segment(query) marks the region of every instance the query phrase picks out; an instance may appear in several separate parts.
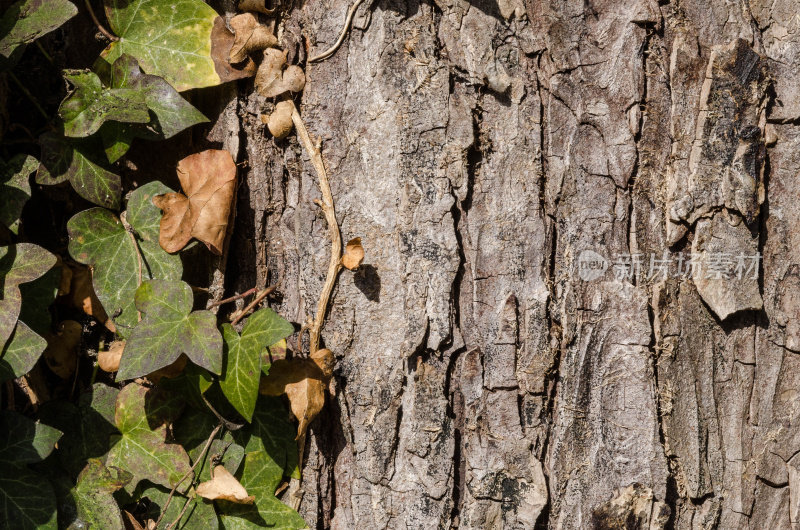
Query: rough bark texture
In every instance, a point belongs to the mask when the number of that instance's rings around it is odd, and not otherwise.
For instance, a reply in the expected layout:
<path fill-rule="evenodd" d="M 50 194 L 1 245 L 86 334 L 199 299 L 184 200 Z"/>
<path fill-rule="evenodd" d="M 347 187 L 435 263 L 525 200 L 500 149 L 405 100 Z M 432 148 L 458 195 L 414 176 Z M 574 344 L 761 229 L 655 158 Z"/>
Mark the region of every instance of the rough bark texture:
<path fill-rule="evenodd" d="M 341 275 L 322 337 L 336 356 L 335 394 L 309 432 L 300 511 L 312 527 L 323 528 L 695 528 L 793 528 L 800 524 L 800 174 L 800 21 L 794 0 L 624 1 L 546 0 L 370 0 L 359 8 L 351 34 L 333 58 L 307 68 L 308 82 L 299 104 L 309 131 L 321 139 L 344 241 L 360 235 L 367 253 L 366 266 Z M 228 268 L 227 292 L 277 282 L 284 297 L 279 310 L 300 323 L 313 313 L 328 261 L 327 228 L 313 199 L 320 197 L 313 168 L 295 139 L 274 142 L 258 117 L 272 105 L 242 82 L 211 133 L 244 162 Z M 287 11 L 278 36 L 294 62 L 305 58 L 304 36 L 316 53 L 335 42 L 349 6 L 346 0 L 313 0 Z M 649 274 L 647 259 L 664 253 L 764 254 L 755 280 L 692 273 L 670 278 Z M 619 276 L 611 264 L 603 276 L 587 282 L 578 275 L 582 252 L 592 249 L 612 263 L 615 255 L 642 254 L 643 269 Z"/>

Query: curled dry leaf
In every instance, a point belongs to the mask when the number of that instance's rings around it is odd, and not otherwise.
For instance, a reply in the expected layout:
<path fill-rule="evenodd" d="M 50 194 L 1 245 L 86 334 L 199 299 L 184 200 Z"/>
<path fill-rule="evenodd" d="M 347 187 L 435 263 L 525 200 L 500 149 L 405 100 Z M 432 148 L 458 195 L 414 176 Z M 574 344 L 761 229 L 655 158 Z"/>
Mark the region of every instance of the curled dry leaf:
<path fill-rule="evenodd" d="M 268 129 L 273 136 L 278 139 L 283 139 L 290 133 L 293 127 L 292 114 L 294 106 L 291 101 L 281 101 L 277 103 L 274 111 L 270 115 L 267 122 Z"/>
<path fill-rule="evenodd" d="M 273 48 L 266 48 L 264 52 L 264 56 L 256 74 L 255 85 L 260 95 L 267 97 L 275 97 L 288 92 L 301 92 L 305 85 L 305 74 L 299 66 L 293 65 L 286 67 L 286 52 Z"/>
<path fill-rule="evenodd" d="M 269 15 L 274 14 L 276 7 L 269 7 L 273 4 L 267 0 L 240 0 L 237 8 L 241 11 L 257 12 Z"/>
<path fill-rule="evenodd" d="M 326 349 L 320 349 L 308 359 L 284 359 L 273 362 L 269 369 L 269 375 L 262 377 L 259 392 L 266 395 L 277 396 L 286 393 L 289 399 L 292 412 L 299 422 L 297 438 L 301 438 L 305 433 L 309 425 L 324 406 L 325 400 L 325 391 L 333 371 L 334 357 L 331 351 Z"/>
<path fill-rule="evenodd" d="M 57 375 L 63 379 L 67 379 L 73 375 L 76 369 L 77 357 L 77 350 L 81 341 L 82 331 L 82 325 L 76 321 L 68 320 L 61 323 L 59 332 L 55 334 L 50 334 L 46 337 L 48 345 L 43 354 L 48 367 Z"/>
<path fill-rule="evenodd" d="M 345 252 L 341 259 L 341 262 L 343 266 L 350 270 L 355 270 L 360 266 L 364 258 L 365 254 L 363 247 L 361 243 L 361 238 L 357 237 L 348 241 L 345 248 Z"/>
<path fill-rule="evenodd" d="M 106 372 L 115 372 L 118 370 L 121 358 L 125 345 L 125 341 L 113 341 L 110 345 L 108 350 L 103 350 L 98 353 L 98 364 L 100 368 Z"/>
<path fill-rule="evenodd" d="M 229 58 L 230 62 L 236 64 L 246 60 L 248 56 L 254 53 L 277 45 L 277 40 L 268 27 L 259 23 L 254 15 L 250 13 L 244 13 L 231 18 L 229 23 L 234 32 L 235 38 L 229 54 Z"/>
<path fill-rule="evenodd" d="M 229 152 L 222 150 L 208 150 L 183 158 L 178 164 L 177 173 L 185 194 L 169 193 L 153 197 L 153 203 L 164 211 L 160 225 L 159 243 L 164 250 L 171 253 L 181 250 L 193 237 L 205 243 L 211 251 L 218 255 L 222 254 L 222 249 L 227 229 L 231 207 L 235 191 L 236 166 Z"/>
<path fill-rule="evenodd" d="M 212 479 L 199 484 L 196 489 L 197 495 L 206 499 L 213 500 L 225 500 L 236 503 L 243 504 L 253 504 L 255 500 L 255 496 L 249 495 L 246 490 L 236 478 L 222 465 L 219 465 L 214 467 L 211 473 Z"/>

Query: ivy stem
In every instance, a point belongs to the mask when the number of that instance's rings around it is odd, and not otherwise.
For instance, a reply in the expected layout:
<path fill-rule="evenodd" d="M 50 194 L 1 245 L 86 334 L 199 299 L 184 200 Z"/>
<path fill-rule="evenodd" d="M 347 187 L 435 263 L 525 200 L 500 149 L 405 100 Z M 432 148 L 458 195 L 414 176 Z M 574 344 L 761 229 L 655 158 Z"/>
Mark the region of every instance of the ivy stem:
<path fill-rule="evenodd" d="M 316 204 L 321 208 L 325 216 L 328 227 L 331 244 L 331 254 L 325 282 L 321 291 L 314 320 L 308 325 L 310 354 L 313 355 L 319 348 L 321 331 L 332 291 L 342 267 L 341 262 L 342 243 L 340 231 L 336 218 L 333 198 L 321 153 L 321 146 L 319 142 L 313 143 L 296 106 L 292 103 L 292 119 L 299 139 L 308 153 L 318 176 L 322 200 L 315 200 Z"/>
<path fill-rule="evenodd" d="M 231 326 L 236 324 L 253 309 L 267 296 L 275 290 L 276 286 L 271 286 L 259 292 L 257 296 L 240 312 L 239 312 L 231 322 Z"/>
<path fill-rule="evenodd" d="M 119 41 L 119 37 L 113 34 L 109 31 L 101 24 L 94 11 L 91 5 L 90 0 L 84 0 L 85 5 L 94 23 L 99 31 L 107 38 L 112 41 Z"/>
<path fill-rule="evenodd" d="M 16 76 L 12 71 L 8 71 L 7 74 L 17 86 L 21 91 L 29 100 L 33 104 L 40 114 L 44 117 L 46 121 L 50 122 L 50 117 L 35 97 L 22 83 Z"/>
<path fill-rule="evenodd" d="M 192 474 L 199 463 L 203 461 L 208 450 L 214 438 L 223 426 L 220 422 L 212 431 L 208 438 L 204 447 L 191 467 L 181 478 L 175 485 L 170 492 L 168 497 L 155 524 L 154 530 L 157 529 L 164 516 L 171 501 L 179 486 Z"/>
<path fill-rule="evenodd" d="M 356 11 L 363 1 L 364 0 L 356 0 L 348 10 L 344 25 L 337 40 L 330 48 L 323 52 L 310 58 L 308 62 L 316 62 L 321 61 L 333 55 L 341 45 L 350 29 L 352 21 Z"/>
<path fill-rule="evenodd" d="M 211 304 L 210 304 L 208 308 L 215 307 L 228 303 L 232 302 L 250 295 L 256 292 L 258 288 L 254 287 L 240 294 L 238 294 Z"/>
<path fill-rule="evenodd" d="M 134 247 L 138 264 L 138 269 L 137 288 L 142 285 L 143 273 L 143 262 L 140 250 L 134 234 L 134 230 L 127 221 L 126 216 L 127 211 L 120 214 L 120 220 Z M 141 312 L 137 310 L 137 316 L 139 323 L 142 319 Z"/>
<path fill-rule="evenodd" d="M 35 43 L 40 51 L 50 64 L 55 64 L 53 59 L 50 55 L 45 49 L 44 47 L 39 40 L 36 40 Z"/>

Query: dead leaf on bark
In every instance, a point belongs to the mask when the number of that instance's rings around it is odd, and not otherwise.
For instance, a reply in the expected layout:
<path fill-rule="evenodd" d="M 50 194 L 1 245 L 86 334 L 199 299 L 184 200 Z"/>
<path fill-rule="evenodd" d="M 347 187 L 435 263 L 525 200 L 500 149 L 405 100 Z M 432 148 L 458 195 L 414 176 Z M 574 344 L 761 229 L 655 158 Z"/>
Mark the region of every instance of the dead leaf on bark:
<path fill-rule="evenodd" d="M 169 193 L 153 197 L 153 203 L 163 211 L 160 227 L 159 242 L 164 250 L 171 253 L 181 250 L 193 237 L 205 243 L 210 250 L 217 255 L 221 255 L 235 189 L 236 166 L 229 152 L 224 150 L 207 150 L 182 159 L 178 164 L 177 172 L 185 195 L 178 193 Z"/>
<path fill-rule="evenodd" d="M 365 254 L 363 247 L 361 243 L 361 237 L 350 239 L 346 245 L 344 254 L 341 259 L 341 262 L 344 267 L 350 270 L 355 270 L 360 266 L 364 258 Z"/>
<path fill-rule="evenodd" d="M 259 23 L 255 16 L 250 13 L 244 13 L 231 18 L 229 23 L 234 32 L 235 39 L 230 51 L 229 58 L 230 62 L 236 64 L 246 60 L 254 53 L 265 49 L 277 46 L 277 40 L 268 27 Z"/>
<path fill-rule="evenodd" d="M 125 341 L 113 341 L 107 350 L 103 350 L 98 353 L 98 364 L 101 369 L 109 373 L 118 371 L 120 361 L 125 345 Z"/>
<path fill-rule="evenodd" d="M 48 345 L 43 354 L 48 367 L 57 375 L 63 379 L 67 379 L 73 375 L 76 369 L 77 357 L 77 348 L 81 341 L 82 331 L 82 325 L 76 321 L 68 320 L 61 323 L 59 332 L 54 334 L 50 334 L 46 337 Z"/>
<path fill-rule="evenodd" d="M 246 490 L 236 478 L 222 465 L 219 465 L 214 467 L 211 473 L 212 479 L 202 483 L 197 486 L 196 491 L 197 495 L 206 499 L 213 500 L 225 500 L 236 503 L 243 504 L 253 504 L 255 500 L 255 496 L 249 495 Z"/>
<path fill-rule="evenodd" d="M 282 101 L 278 102 L 274 110 L 269 116 L 267 121 L 267 125 L 270 132 L 276 139 L 283 139 L 290 133 L 293 127 L 292 114 L 294 106 L 291 101 Z"/>
<path fill-rule="evenodd" d="M 238 9 L 241 11 L 257 12 L 269 15 L 275 13 L 276 9 L 268 6 L 274 5 L 266 0 L 241 0 L 238 5 Z"/>
<path fill-rule="evenodd" d="M 224 17 L 217 17 L 214 21 L 211 36 L 211 57 L 214 63 L 216 72 L 222 83 L 254 76 L 257 70 L 256 63 L 247 56 L 240 64 L 233 65 L 229 60 L 229 53 L 234 43 L 235 39 L 234 33 L 227 27 Z"/>
<path fill-rule="evenodd" d="M 308 359 L 277 360 L 271 364 L 268 375 L 261 378 L 259 391 L 263 394 L 273 396 L 287 394 L 292 412 L 299 423 L 297 435 L 298 439 L 304 435 L 309 425 L 324 406 L 325 400 L 325 391 L 333 371 L 334 357 L 331 351 L 326 349 L 320 349 Z"/>
<path fill-rule="evenodd" d="M 276 97 L 287 92 L 301 92 L 305 85 L 305 74 L 300 66 L 292 65 L 286 67 L 286 52 L 273 48 L 266 48 L 264 52 L 264 56 L 255 78 L 255 86 L 260 95 L 267 97 Z"/>

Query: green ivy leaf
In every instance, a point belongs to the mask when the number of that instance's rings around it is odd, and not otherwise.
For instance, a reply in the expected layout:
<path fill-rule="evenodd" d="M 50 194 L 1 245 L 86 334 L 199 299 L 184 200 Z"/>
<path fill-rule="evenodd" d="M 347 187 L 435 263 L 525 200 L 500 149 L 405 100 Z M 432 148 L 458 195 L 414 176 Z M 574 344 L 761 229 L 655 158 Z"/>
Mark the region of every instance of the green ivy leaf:
<path fill-rule="evenodd" d="M 2 162 L 0 172 L 0 223 L 10 229 L 14 234 L 18 233 L 20 218 L 23 209 L 31 194 L 29 177 L 37 168 L 39 163 L 33 156 L 20 154 L 15 156 L 7 163 Z"/>
<path fill-rule="evenodd" d="M 66 0 L 22 0 L 13 4 L 3 15 L 0 22 L 0 54 L 8 59 L 18 46 L 29 43 L 57 28 L 78 13 L 75 6 Z"/>
<path fill-rule="evenodd" d="M 4 346 L 0 355 L 0 382 L 20 377 L 31 370 L 47 346 L 46 340 L 34 332 L 23 321 L 18 321 L 11 336 Z"/>
<path fill-rule="evenodd" d="M 212 385 L 214 381 L 210 373 L 206 370 L 189 361 L 181 374 L 173 378 L 162 378 L 158 385 L 162 387 L 177 393 L 183 397 L 190 406 L 202 411 L 207 411 L 208 409 L 203 397 L 205 393 Z"/>
<path fill-rule="evenodd" d="M 193 463 L 197 461 L 207 441 L 209 435 L 218 423 L 217 419 L 210 414 L 196 409 L 187 409 L 176 422 L 173 429 L 175 438 L 187 451 Z M 233 475 L 238 470 L 244 457 L 244 448 L 236 442 L 230 431 L 226 431 L 223 435 L 214 439 L 202 460 L 195 468 L 196 482 L 202 482 L 211 480 L 210 468 L 212 459 L 219 462 Z"/>
<path fill-rule="evenodd" d="M 90 145 L 85 142 L 73 142 L 53 133 L 46 133 L 39 137 L 39 142 L 42 148 L 41 161 L 36 178 L 36 183 L 44 185 L 55 185 L 68 180 L 75 191 L 83 198 L 93 203 L 112 209 L 119 209 L 122 188 L 120 176 L 105 169 L 97 164 L 87 155 Z"/>
<path fill-rule="evenodd" d="M 172 422 L 180 413 L 183 404 L 170 394 L 156 389 L 147 389 L 137 384 L 133 383 L 126 386 L 120 391 L 116 404 L 115 421 L 121 436 L 109 452 L 106 465 L 119 467 L 132 473 L 133 479 L 131 484 L 135 485 L 143 479 L 170 488 L 174 486 L 180 478 L 190 470 L 189 457 L 181 445 L 166 443 L 166 434 L 167 424 Z"/>
<path fill-rule="evenodd" d="M 196 124 L 209 121 L 204 115 L 187 101 L 163 78 L 143 73 L 136 59 L 128 54 L 123 54 L 114 63 L 110 70 L 110 87 L 115 88 L 125 88 L 134 89 L 142 93 L 154 119 L 147 127 L 115 122 L 106 123 L 100 130 L 109 161 L 114 162 L 127 151 L 134 138 L 153 139 L 163 139 L 170 138 L 183 130 Z"/>
<path fill-rule="evenodd" d="M 85 137 L 96 133 L 104 123 L 111 120 L 126 123 L 149 123 L 150 116 L 144 94 L 141 90 L 133 88 L 104 88 L 99 77 L 93 72 L 86 70 L 64 70 L 64 77 L 75 89 L 64 99 L 59 108 L 59 114 L 64 122 L 64 132 L 67 137 Z"/>
<path fill-rule="evenodd" d="M 27 468 L 25 464 L 39 462 L 49 456 L 62 433 L 51 427 L 33 421 L 13 411 L 1 411 L 0 416 L 0 521 L 9 528 L 20 529 L 56 529 L 56 502 L 52 486 L 45 478 Z"/>
<path fill-rule="evenodd" d="M 299 477 L 297 444 L 295 439 L 296 435 L 296 428 L 289 420 L 289 413 L 280 397 L 274 397 L 260 395 L 257 402 L 251 424 L 247 427 L 235 432 L 234 436 L 240 445 L 244 446 L 246 453 L 257 452 L 263 452 L 282 469 L 285 476 L 292 476 Z"/>
<path fill-rule="evenodd" d="M 19 285 L 22 299 L 19 320 L 25 323 L 39 335 L 44 335 L 51 331 L 52 320 L 49 307 L 54 301 L 57 295 L 63 267 L 55 266 L 41 277 L 31 282 Z"/>
<path fill-rule="evenodd" d="M 173 363 L 183 352 L 196 364 L 216 374 L 220 374 L 222 362 L 222 338 L 216 326 L 216 317 L 209 310 L 191 312 L 193 301 L 193 294 L 188 284 L 178 281 L 152 280 L 143 283 L 137 290 L 135 296 L 136 308 L 144 314 L 142 321 L 136 326 L 126 344 L 117 375 L 118 380 L 130 379 L 145 375 Z"/>
<path fill-rule="evenodd" d="M 228 323 L 221 325 L 226 350 L 224 371 L 220 381 L 221 389 L 228 400 L 247 421 L 251 421 L 257 400 L 261 371 L 262 353 L 266 347 L 291 334 L 294 330 L 293 325 L 268 308 L 263 308 L 252 314 L 244 325 L 241 336 Z"/>
<path fill-rule="evenodd" d="M 139 274 L 139 265 L 137 249 L 119 218 L 109 211 L 101 208 L 93 208 L 81 212 L 72 217 L 67 225 L 70 238 L 69 251 L 76 261 L 89 265 L 93 268 L 93 285 L 98 298 L 109 315 L 118 315 L 113 318 L 120 336 L 127 337 L 138 320 L 134 300 Z M 128 204 L 127 220 L 138 236 L 137 243 L 142 259 L 142 279 L 179 279 L 182 274 L 182 265 L 179 256 L 166 253 L 158 244 L 158 235 L 154 229 L 160 220 L 161 211 L 152 204 L 151 196 L 172 191 L 159 182 L 151 182 L 132 192 Z"/>
<path fill-rule="evenodd" d="M 85 467 L 78 477 L 76 486 L 71 489 L 71 494 L 77 508 L 77 517 L 90 528 L 99 528 L 111 530 L 123 530 L 125 526 L 119 506 L 114 498 L 113 493 L 123 487 L 132 479 L 132 475 L 126 471 L 113 467 L 106 467 L 100 459 L 90 459 Z"/>
<path fill-rule="evenodd" d="M 189 501 L 189 505 L 178 523 L 170 528 L 177 530 L 193 530 L 197 529 L 210 530 L 218 530 L 219 522 L 213 504 L 203 502 L 202 498 L 197 497 Z M 150 519 L 157 520 L 160 516 L 162 508 L 166 503 L 170 491 L 158 486 L 153 486 L 142 490 L 141 497 L 147 497 L 150 501 L 146 515 Z M 177 494 L 172 498 L 162 520 L 169 524 L 177 519 L 187 500 L 184 496 Z"/>
<path fill-rule="evenodd" d="M 25 243 L 0 248 L 0 292 L 3 296 L 0 300 L 0 344 L 6 344 L 14 329 L 21 310 L 22 298 L 19 285 L 35 280 L 43 275 L 55 265 L 57 259 L 54 255 L 37 245 Z"/>
<path fill-rule="evenodd" d="M 222 83 L 212 58 L 212 31 L 217 13 L 201 0 L 105 0 L 106 12 L 112 31 L 121 39 L 111 43 L 103 53 L 106 60 L 111 64 L 123 54 L 129 54 L 138 59 L 145 71 L 164 78 L 179 91 L 217 85 Z"/>
<path fill-rule="evenodd" d="M 62 466 L 73 478 L 81 471 L 90 457 L 104 457 L 110 447 L 110 436 L 117 431 L 114 422 L 114 409 L 119 390 L 97 382 L 91 392 L 83 393 L 80 397 L 77 406 L 65 401 L 52 401 L 45 404 L 40 411 L 40 417 L 43 422 L 64 432 L 56 452 Z"/>
<path fill-rule="evenodd" d="M 249 494 L 255 496 L 255 505 L 245 505 L 222 501 L 218 503 L 224 528 L 228 530 L 253 530 L 267 527 L 277 529 L 304 529 L 309 527 L 297 512 L 277 499 L 274 494 L 282 478 L 282 468 L 278 466 L 263 452 L 251 452 L 246 454 L 243 469 L 238 478 Z"/>

